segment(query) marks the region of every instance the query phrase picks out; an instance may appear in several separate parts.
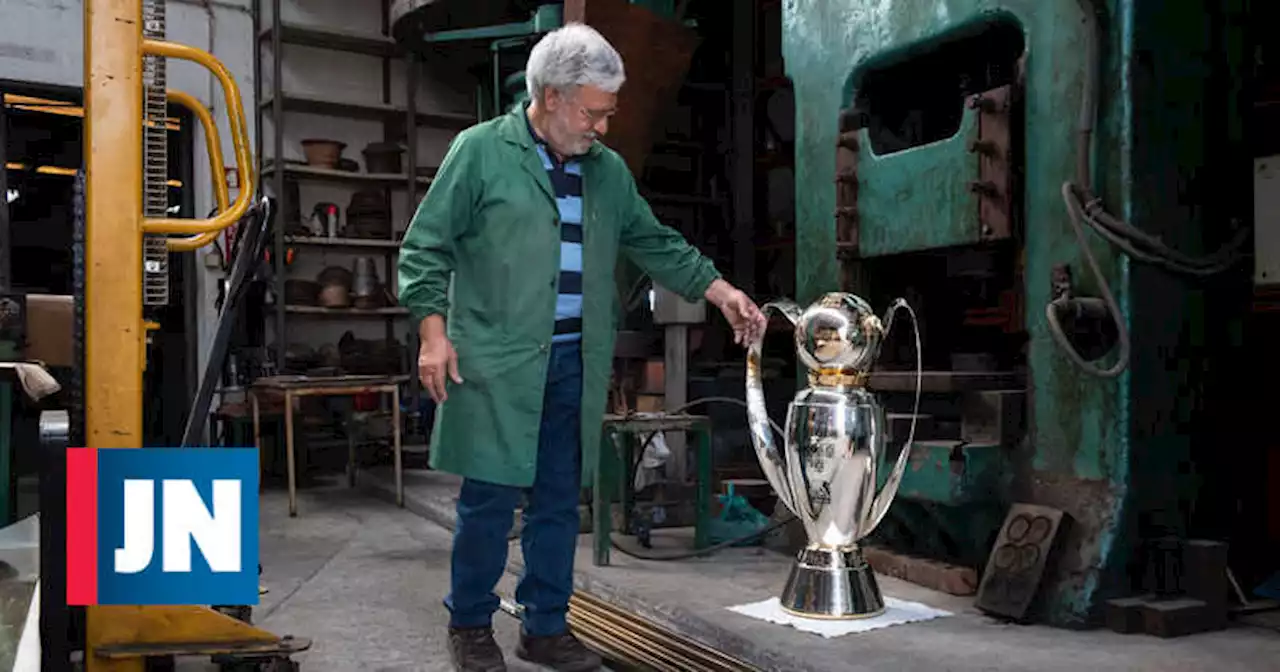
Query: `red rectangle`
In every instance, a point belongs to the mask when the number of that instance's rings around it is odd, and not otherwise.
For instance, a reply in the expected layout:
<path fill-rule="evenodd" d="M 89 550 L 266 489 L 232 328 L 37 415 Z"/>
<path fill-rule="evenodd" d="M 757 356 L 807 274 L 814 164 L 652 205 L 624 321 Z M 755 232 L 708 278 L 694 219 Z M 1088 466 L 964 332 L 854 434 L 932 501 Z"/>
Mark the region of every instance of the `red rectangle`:
<path fill-rule="evenodd" d="M 90 448 L 73 448 L 67 450 L 67 486 L 66 490 L 67 518 L 67 604 L 76 606 L 91 605 L 97 603 L 97 450 Z"/>

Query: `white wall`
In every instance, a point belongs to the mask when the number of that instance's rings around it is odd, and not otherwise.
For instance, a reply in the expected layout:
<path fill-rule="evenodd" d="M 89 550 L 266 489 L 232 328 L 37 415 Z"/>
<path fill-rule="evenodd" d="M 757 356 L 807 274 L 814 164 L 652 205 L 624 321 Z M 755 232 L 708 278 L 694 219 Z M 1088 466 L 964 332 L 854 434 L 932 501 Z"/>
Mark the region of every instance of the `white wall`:
<path fill-rule="evenodd" d="M 0 0 L 0 79 L 78 87 L 83 85 L 83 3 L 78 0 Z M 269 114 L 262 130 L 254 127 L 256 105 L 253 66 L 254 31 L 250 0 L 167 0 L 167 39 L 208 50 L 231 71 L 243 98 L 252 144 L 258 132 L 264 133 L 264 153 L 270 156 L 273 141 Z M 382 92 L 381 59 L 286 45 L 283 74 L 286 91 L 357 102 L 380 102 Z M 282 0 L 282 18 L 286 22 L 375 34 L 381 31 L 380 0 Z M 330 137 L 348 143 L 347 155 L 364 163 L 359 153 L 367 143 L 381 139 L 381 123 L 289 113 L 286 120 L 285 158 L 302 158 L 299 140 L 306 137 Z M 450 74 L 448 62 L 424 64 L 417 102 L 420 111 L 474 111 L 466 75 Z M 222 91 L 201 66 L 173 60 L 169 66 L 169 85 L 192 94 L 211 109 L 217 122 L 228 167 L 235 165 Z M 202 300 L 199 341 L 202 369 L 217 318 L 213 305 L 221 272 L 198 267 Z M 214 202 L 202 131 L 197 128 L 194 168 L 196 214 L 208 213 Z M 291 318 L 292 334 L 309 343 L 335 342 L 349 324 Z M 332 201 L 345 209 L 354 190 L 350 187 L 303 184 L 301 196 L 304 218 L 316 201 Z M 418 165 L 437 165 L 454 131 L 419 130 Z M 303 255 L 294 277 L 312 276 L 327 264 L 351 265 L 352 254 Z M 392 103 L 403 104 L 406 89 L 403 64 L 396 63 L 392 73 Z M 409 214 L 402 190 L 393 201 L 395 226 L 403 230 Z M 264 95 L 270 94 L 270 44 L 263 44 Z M 382 334 L 382 323 L 370 320 L 356 335 L 373 338 Z M 269 26 L 271 0 L 264 0 L 263 26 Z"/>
<path fill-rule="evenodd" d="M 0 0 L 0 78 L 36 83 L 78 87 L 83 86 L 83 3 L 77 0 Z M 250 12 L 251 0 L 169 0 L 167 11 L 167 39 L 209 50 L 228 67 L 240 88 L 247 112 L 253 103 L 252 19 Z M 192 94 L 213 111 L 228 161 L 234 163 L 230 134 L 221 90 L 201 66 L 175 60 L 168 67 L 169 85 Z M 198 127 L 196 137 L 198 157 L 195 162 L 196 212 L 207 212 L 212 204 L 211 178 L 203 149 L 205 138 Z M 250 135 L 256 133 L 251 122 Z"/>
<path fill-rule="evenodd" d="M 0 79 L 83 88 L 83 2 L 76 0 L 0 0 Z M 167 7 L 167 39 L 211 51 L 231 72 L 240 89 L 247 113 L 254 103 L 253 90 L 252 29 L 251 0 L 214 0 L 206 4 L 200 0 L 169 0 Z M 168 86 L 189 92 L 211 109 L 218 126 L 227 160 L 234 165 L 231 139 L 221 90 L 212 88 L 216 82 L 201 66 L 174 60 L 168 67 Z M 200 324 L 200 367 L 204 365 L 216 315 L 213 305 L 219 272 L 202 271 L 197 280 L 199 293 L 203 297 Z M 197 149 L 194 171 L 196 213 L 208 213 L 213 202 L 210 171 L 205 157 L 203 132 L 197 127 L 194 139 Z M 250 123 L 250 134 L 257 133 Z"/>

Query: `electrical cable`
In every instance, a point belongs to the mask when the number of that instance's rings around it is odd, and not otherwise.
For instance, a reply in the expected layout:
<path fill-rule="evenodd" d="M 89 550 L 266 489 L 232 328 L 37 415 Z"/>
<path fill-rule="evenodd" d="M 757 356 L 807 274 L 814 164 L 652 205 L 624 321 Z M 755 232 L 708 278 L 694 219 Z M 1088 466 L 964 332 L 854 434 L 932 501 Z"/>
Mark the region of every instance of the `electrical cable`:
<path fill-rule="evenodd" d="M 1115 362 L 1110 368 L 1104 369 L 1085 360 L 1070 341 L 1058 320 L 1057 310 L 1071 299 L 1065 296 L 1056 298 L 1045 306 L 1047 326 L 1052 337 L 1057 344 L 1079 368 L 1088 374 L 1103 378 L 1113 378 L 1120 375 L 1128 366 L 1130 357 L 1130 334 L 1115 297 L 1088 244 L 1074 197 L 1076 187 L 1069 181 L 1062 185 L 1062 194 L 1079 248 L 1096 280 L 1104 302 L 1117 330 L 1120 351 Z M 1097 115 L 1097 93 L 1100 62 L 1098 38 L 1098 25 L 1093 0 L 1078 0 L 1085 18 L 1086 63 L 1078 124 L 1076 179 L 1080 189 L 1088 189 L 1092 179 L 1090 166 L 1093 128 Z"/>
<path fill-rule="evenodd" d="M 1238 252 L 1247 240 L 1249 228 L 1242 228 L 1230 242 L 1218 251 L 1206 257 L 1194 258 L 1172 249 L 1158 238 L 1107 212 L 1100 197 L 1092 192 L 1091 158 L 1094 126 L 1097 118 L 1101 62 L 1098 0 L 1078 0 L 1085 22 L 1086 62 L 1079 117 L 1075 184 L 1068 180 L 1062 186 L 1062 195 L 1081 253 L 1097 282 L 1104 303 L 1117 329 L 1119 353 L 1114 364 L 1105 369 L 1086 361 L 1071 343 L 1059 321 L 1058 311 L 1077 299 L 1066 296 L 1058 297 L 1045 306 L 1047 326 L 1054 341 L 1082 371 L 1101 378 L 1114 378 L 1127 369 L 1131 355 L 1130 333 L 1110 286 L 1089 247 L 1082 224 L 1088 224 L 1092 231 L 1134 259 L 1162 267 L 1176 273 L 1200 277 L 1218 274 L 1233 267 L 1243 257 Z"/>
<path fill-rule="evenodd" d="M 672 413 L 680 413 L 690 408 L 706 403 L 714 402 L 725 403 L 732 403 L 746 408 L 748 407 L 745 401 L 733 397 L 715 396 L 708 396 L 699 398 L 688 402 L 676 408 Z M 782 429 L 774 420 L 768 419 L 771 426 L 779 436 L 785 435 Z"/>
<path fill-rule="evenodd" d="M 1122 249 L 1144 261 L 1150 261 L 1153 255 L 1156 262 L 1173 271 L 1190 275 L 1207 275 L 1228 269 L 1244 257 L 1237 253 L 1246 241 L 1249 227 L 1243 227 L 1232 241 L 1213 254 L 1198 258 L 1189 256 L 1172 249 L 1160 239 L 1108 213 L 1099 197 L 1092 192 L 1090 157 L 1093 144 L 1093 128 L 1096 123 L 1101 71 L 1099 14 L 1102 8 L 1097 0 L 1077 0 L 1085 18 L 1086 62 L 1085 80 L 1082 89 L 1075 188 L 1080 194 L 1079 206 L 1085 220 L 1096 229 L 1106 228 L 1126 239 L 1130 246 Z M 1151 249 L 1147 254 L 1135 254 L 1129 250 L 1140 245 Z"/>
<path fill-rule="evenodd" d="M 1065 197 L 1073 202 L 1069 207 L 1074 207 L 1073 218 L 1084 220 L 1099 235 L 1140 261 L 1163 266 L 1172 271 L 1188 275 L 1203 276 L 1214 275 L 1229 269 L 1239 261 L 1238 251 L 1248 240 L 1249 228 L 1241 228 L 1229 243 L 1213 254 L 1202 258 L 1193 258 L 1167 248 L 1158 238 L 1137 229 L 1128 223 L 1113 217 L 1103 210 L 1097 197 L 1086 203 L 1074 185 L 1071 193 Z M 1139 244 L 1154 251 L 1138 250 Z"/>
<path fill-rule="evenodd" d="M 1057 312 L 1070 298 L 1061 297 L 1048 303 L 1045 308 L 1048 327 L 1053 338 L 1075 364 L 1087 373 L 1102 378 L 1113 378 L 1119 375 L 1128 367 L 1131 351 L 1130 335 L 1114 295 L 1089 247 L 1071 195 L 1072 187 L 1071 182 L 1062 185 L 1063 196 L 1070 214 L 1070 220 L 1081 251 L 1089 268 L 1096 278 L 1106 306 L 1117 328 L 1120 351 L 1114 364 L 1105 370 L 1085 360 L 1070 342 L 1059 322 Z"/>

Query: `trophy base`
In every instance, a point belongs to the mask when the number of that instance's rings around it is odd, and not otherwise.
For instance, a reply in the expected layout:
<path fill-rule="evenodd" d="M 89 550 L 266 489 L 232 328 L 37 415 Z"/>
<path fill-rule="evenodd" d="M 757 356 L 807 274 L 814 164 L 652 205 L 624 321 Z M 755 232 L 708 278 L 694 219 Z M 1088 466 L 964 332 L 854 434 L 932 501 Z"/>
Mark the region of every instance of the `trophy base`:
<path fill-rule="evenodd" d="M 863 557 L 860 549 L 856 546 L 849 549 L 812 547 L 801 550 L 797 557 L 780 598 L 781 607 L 784 611 L 803 618 L 834 620 L 846 620 L 875 617 L 885 612 L 885 604 L 872 570 Z"/>

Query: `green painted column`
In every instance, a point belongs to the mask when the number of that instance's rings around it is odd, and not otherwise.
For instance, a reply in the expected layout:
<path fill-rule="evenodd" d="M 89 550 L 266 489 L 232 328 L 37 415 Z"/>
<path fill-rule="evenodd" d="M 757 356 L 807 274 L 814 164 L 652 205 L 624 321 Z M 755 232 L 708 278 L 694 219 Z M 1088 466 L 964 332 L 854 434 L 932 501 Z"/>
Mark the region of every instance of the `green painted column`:
<path fill-rule="evenodd" d="M 853 102 L 861 76 L 872 69 L 918 56 L 944 41 L 979 32 L 998 22 L 1022 32 L 1026 50 L 1024 192 L 1027 328 L 1031 340 L 1029 372 L 1031 437 L 1019 476 L 1029 498 L 1061 506 L 1080 522 L 1081 534 L 1069 542 L 1061 575 L 1047 579 L 1049 621 L 1070 625 L 1085 620 L 1107 572 L 1119 558 L 1112 543 L 1121 532 L 1130 447 L 1128 426 L 1129 375 L 1104 381 L 1083 376 L 1052 344 L 1043 319 L 1043 308 L 1051 298 L 1050 269 L 1057 264 L 1069 264 L 1086 286 L 1085 267 L 1059 193 L 1062 182 L 1071 178 L 1076 164 L 1075 133 L 1084 77 L 1085 23 L 1077 0 L 902 0 L 886 3 L 875 0 L 793 0 L 784 4 L 783 53 L 796 94 L 797 294 L 802 304 L 840 286 L 840 264 L 836 257 L 835 170 L 839 112 Z M 1095 190 L 1106 195 L 1109 208 L 1121 217 L 1131 213 L 1133 194 L 1127 170 L 1134 135 L 1127 107 L 1130 94 L 1127 59 L 1132 47 L 1130 2 L 1118 0 L 1108 3 L 1111 18 L 1105 48 L 1112 55 L 1103 72 L 1105 93 L 1098 129 Z M 932 198 L 917 195 L 900 223 L 902 233 L 921 239 L 946 238 L 947 219 L 930 215 L 957 207 L 952 194 L 941 192 Z M 1127 260 L 1095 237 L 1092 249 L 1126 314 L 1130 300 Z M 926 177 L 940 154 L 926 146 L 905 150 L 895 164 L 903 177 Z"/>
<path fill-rule="evenodd" d="M 1223 48 L 1239 50 L 1240 2 L 1233 0 L 1146 2 L 1109 0 L 791 0 L 783 4 L 783 53 L 796 95 L 797 297 L 803 304 L 840 286 L 840 263 L 836 258 L 835 169 L 839 112 L 853 102 L 866 73 L 921 57 L 945 42 L 982 36 L 994 26 L 1013 27 L 1024 41 L 1022 174 L 1020 210 L 1023 216 L 1025 328 L 1028 335 L 1028 437 L 1011 455 L 1015 498 L 1060 508 L 1072 518 L 1071 531 L 1043 584 L 1045 620 L 1062 626 L 1085 625 L 1111 591 L 1129 588 L 1122 571 L 1138 541 L 1139 524 L 1181 526 L 1195 483 L 1185 474 L 1192 444 L 1193 411 L 1203 400 L 1197 376 L 1170 361 L 1188 357 L 1204 370 L 1215 354 L 1194 351 L 1208 337 L 1195 326 L 1203 303 L 1194 284 L 1161 268 L 1133 262 L 1092 232 L 1085 238 L 1118 302 L 1135 347 L 1128 371 L 1116 378 L 1098 379 L 1079 370 L 1052 341 L 1044 317 L 1055 266 L 1070 267 L 1075 295 L 1098 296 L 1098 282 L 1089 272 L 1061 197 L 1061 185 L 1076 175 L 1078 121 L 1086 78 L 1087 7 L 1095 4 L 1102 12 L 1100 95 L 1091 156 L 1093 187 L 1110 213 L 1195 255 L 1209 227 L 1222 227 L 1230 197 L 1210 173 L 1225 173 L 1222 147 L 1239 139 L 1238 118 L 1209 82 L 1216 66 L 1225 72 L 1240 55 L 1222 55 Z M 882 251 L 926 248 L 954 239 L 957 193 L 911 191 L 919 183 L 901 178 L 897 184 L 910 201 L 895 205 L 884 190 L 863 201 L 864 187 L 884 188 L 893 176 L 937 181 L 946 153 L 942 142 L 896 152 L 890 162 L 864 153 L 858 160 L 858 215 L 866 205 L 868 232 L 891 235 L 898 226 L 903 239 L 879 238 Z M 1194 209 L 1180 196 L 1197 187 Z"/>

